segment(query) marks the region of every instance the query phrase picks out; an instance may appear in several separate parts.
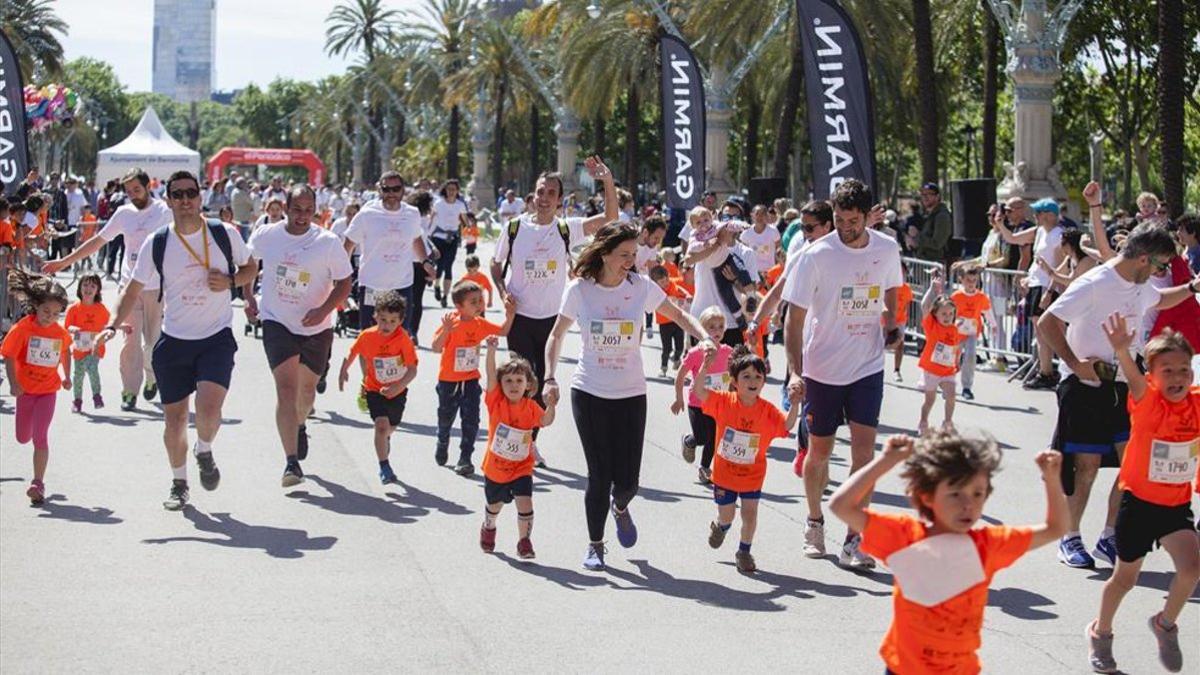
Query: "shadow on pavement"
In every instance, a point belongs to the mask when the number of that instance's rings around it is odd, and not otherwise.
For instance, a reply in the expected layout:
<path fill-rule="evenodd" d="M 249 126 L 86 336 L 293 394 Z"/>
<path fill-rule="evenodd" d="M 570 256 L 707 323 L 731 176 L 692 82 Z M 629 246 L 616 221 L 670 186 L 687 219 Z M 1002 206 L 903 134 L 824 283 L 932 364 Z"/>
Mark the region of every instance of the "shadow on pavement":
<path fill-rule="evenodd" d="M 546 467 L 535 470 L 535 492 L 548 492 L 547 487 L 561 486 L 570 489 L 585 492 L 587 485 L 587 477 L 563 469 Z M 655 502 L 668 503 L 675 503 L 685 499 L 691 499 L 710 500 L 709 496 L 668 491 L 661 490 L 643 485 L 639 485 L 636 498 Z"/>
<path fill-rule="evenodd" d="M 1142 570 L 1139 574 L 1136 586 L 1153 589 L 1166 593 L 1175 575 L 1173 571 L 1169 572 L 1150 571 Z M 1112 568 L 1090 570 L 1089 580 L 1107 581 L 1112 574 Z M 1188 602 L 1194 604 L 1200 604 L 1200 586 L 1196 586 L 1189 597 Z"/>
<path fill-rule="evenodd" d="M 26 480 L 22 477 L 0 477 L 0 483 L 7 482 L 23 482 Z"/>
<path fill-rule="evenodd" d="M 419 507 L 440 512 L 447 515 L 469 515 L 476 512 L 455 502 L 421 490 L 402 481 L 397 484 L 404 489 L 406 494 L 402 497 L 395 495 L 396 498 Z M 388 493 L 390 498 L 395 493 Z"/>
<path fill-rule="evenodd" d="M 1034 415 L 1038 415 L 1042 414 L 1042 409 L 1034 406 L 1010 406 L 982 403 L 978 400 L 970 401 L 963 398 L 960 393 L 956 398 L 956 405 L 961 405 L 982 408 L 998 412 L 1010 412 Z M 889 386 L 894 388 L 907 390 L 916 393 L 921 394 L 924 390 L 914 386 L 910 386 L 889 382 L 884 385 Z"/>
<path fill-rule="evenodd" d="M 94 507 L 90 508 L 63 503 L 68 500 L 63 494 L 54 494 L 47 497 L 41 508 L 42 512 L 37 516 L 41 518 L 56 519 L 72 522 L 100 525 L 110 525 L 122 523 L 123 519 L 115 516 L 113 510 L 103 507 Z"/>
<path fill-rule="evenodd" d="M 107 415 L 84 412 L 80 415 L 90 423 L 95 424 L 102 424 L 120 427 L 134 427 L 144 422 L 162 419 L 158 416 L 137 418 L 133 417 Z"/>
<path fill-rule="evenodd" d="M 366 422 L 350 418 L 334 411 L 327 411 L 327 418 L 316 417 L 315 421 L 321 424 L 328 424 L 338 426 L 343 426 L 362 429 L 373 429 L 374 425 L 370 422 Z"/>
<path fill-rule="evenodd" d="M 183 511 L 184 515 L 199 531 L 219 535 L 224 538 L 209 538 L 197 536 L 182 536 L 141 540 L 146 544 L 161 544 L 179 542 L 195 542 L 240 549 L 259 549 L 271 557 L 289 559 L 302 558 L 306 552 L 328 550 L 338 541 L 335 536 L 310 537 L 305 530 L 252 525 L 237 520 L 228 513 L 206 514 L 189 505 Z"/>
<path fill-rule="evenodd" d="M 589 587 L 615 586 L 606 577 L 593 574 L 587 574 L 564 568 L 541 565 L 534 561 L 526 561 L 513 558 L 504 553 L 493 553 L 494 557 L 506 563 L 514 570 L 543 578 L 569 590 L 583 590 Z"/>
<path fill-rule="evenodd" d="M 429 510 L 419 507 L 411 507 L 401 504 L 399 496 L 389 495 L 389 500 L 353 491 L 341 485 L 308 473 L 306 480 L 327 491 L 329 496 L 314 494 L 305 490 L 294 490 L 286 494 L 288 497 L 339 515 L 373 517 L 390 524 L 406 524 L 416 522 L 417 518 L 428 514 Z"/>
<path fill-rule="evenodd" d="M 1030 620 L 1045 620 L 1058 618 L 1058 614 L 1037 608 L 1055 606 L 1054 602 L 1042 595 L 1023 589 L 1010 587 L 1002 589 L 989 589 L 987 606 L 1000 608 L 1004 613 L 1019 619 Z"/>

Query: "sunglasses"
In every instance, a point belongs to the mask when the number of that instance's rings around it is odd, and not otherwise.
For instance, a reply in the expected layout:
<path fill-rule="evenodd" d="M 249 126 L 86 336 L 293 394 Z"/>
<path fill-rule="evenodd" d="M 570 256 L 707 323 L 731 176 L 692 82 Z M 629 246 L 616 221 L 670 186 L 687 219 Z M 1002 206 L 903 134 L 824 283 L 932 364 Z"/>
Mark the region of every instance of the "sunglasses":
<path fill-rule="evenodd" d="M 806 233 L 811 233 L 819 226 L 815 225 L 809 225 L 805 224 L 801 225 L 801 229 Z"/>
<path fill-rule="evenodd" d="M 399 185 L 395 186 L 384 186 L 379 189 L 383 193 L 390 194 L 399 193 L 404 190 L 404 185 Z"/>
<path fill-rule="evenodd" d="M 1171 265 L 1170 260 L 1163 261 L 1152 259 L 1151 258 L 1150 262 L 1156 272 L 1164 272 L 1170 269 Z"/>
<path fill-rule="evenodd" d="M 194 199 L 200 196 L 200 190 L 197 188 L 185 188 L 187 189 L 172 190 L 169 194 L 172 200 Z"/>

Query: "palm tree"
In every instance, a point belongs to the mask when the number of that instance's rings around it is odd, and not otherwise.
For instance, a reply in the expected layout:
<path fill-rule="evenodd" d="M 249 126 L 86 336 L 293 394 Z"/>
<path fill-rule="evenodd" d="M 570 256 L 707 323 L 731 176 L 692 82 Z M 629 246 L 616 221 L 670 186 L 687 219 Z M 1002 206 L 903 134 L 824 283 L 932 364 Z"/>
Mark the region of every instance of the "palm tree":
<path fill-rule="evenodd" d="M 346 4 L 335 7 L 326 18 L 326 52 L 330 55 L 348 55 L 362 51 L 368 64 L 373 63 L 380 52 L 396 45 L 399 37 L 397 26 L 404 16 L 399 10 L 383 8 L 381 0 L 354 0 Z"/>
<path fill-rule="evenodd" d="M 1159 53 L 1158 84 L 1159 127 L 1161 150 L 1161 168 L 1165 200 L 1172 218 L 1182 215 L 1185 200 L 1183 171 L 1184 153 L 1184 68 L 1186 56 L 1184 34 L 1184 14 L 1181 0 L 1158 0 L 1158 21 Z"/>
<path fill-rule="evenodd" d="M 913 41 L 916 60 L 917 99 L 919 112 L 918 145 L 920 157 L 922 182 L 938 182 L 939 124 L 932 23 L 931 18 L 930 0 L 911 0 L 913 29 Z"/>
<path fill-rule="evenodd" d="M 0 5 L 0 27 L 11 42 L 20 65 L 24 80 L 28 82 L 35 79 L 35 73 L 41 72 L 48 76 L 56 76 L 62 73 L 63 47 L 55 33 L 67 36 L 68 25 L 55 13 L 52 0 L 4 0 Z"/>
<path fill-rule="evenodd" d="M 427 21 L 415 23 L 410 29 L 411 35 L 422 45 L 442 77 L 452 76 L 464 66 L 470 37 L 468 20 L 476 9 L 471 0 L 425 0 L 424 13 Z M 461 122 L 461 107 L 451 103 L 448 146 L 446 164 L 446 172 L 449 177 L 459 177 L 459 157 Z M 448 93 L 443 86 L 443 97 Z"/>

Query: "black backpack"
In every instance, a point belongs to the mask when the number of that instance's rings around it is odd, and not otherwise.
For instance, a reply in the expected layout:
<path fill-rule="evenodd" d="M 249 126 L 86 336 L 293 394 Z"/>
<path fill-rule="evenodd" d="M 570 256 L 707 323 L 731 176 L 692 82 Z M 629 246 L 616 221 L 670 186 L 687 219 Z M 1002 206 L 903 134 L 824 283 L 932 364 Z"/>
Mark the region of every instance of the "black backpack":
<path fill-rule="evenodd" d="M 520 217 L 509 220 L 507 228 L 508 250 L 504 266 L 502 272 L 502 277 L 507 276 L 511 261 L 513 246 L 520 224 Z M 570 265 L 571 254 L 570 237 L 570 229 L 565 219 L 556 217 L 555 221 L 564 244 L 565 251 L 568 257 L 568 268 Z"/>
<path fill-rule="evenodd" d="M 232 247 L 230 239 L 223 223 L 215 219 L 206 219 L 206 226 L 209 230 L 210 235 L 226 259 L 228 272 L 231 277 L 236 271 L 233 261 Z M 152 236 L 152 260 L 160 278 L 158 301 L 162 302 L 164 281 L 163 266 L 166 244 L 170 233 L 171 225 L 167 225 L 158 229 Z M 236 288 L 231 285 L 230 292 L 232 298 L 235 294 Z"/>

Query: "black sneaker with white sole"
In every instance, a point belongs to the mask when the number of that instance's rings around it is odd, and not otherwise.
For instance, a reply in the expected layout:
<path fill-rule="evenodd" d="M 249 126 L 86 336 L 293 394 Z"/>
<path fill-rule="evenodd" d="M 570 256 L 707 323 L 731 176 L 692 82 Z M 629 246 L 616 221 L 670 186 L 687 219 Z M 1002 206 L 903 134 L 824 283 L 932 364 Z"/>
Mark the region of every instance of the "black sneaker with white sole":
<path fill-rule="evenodd" d="M 282 476 L 281 483 L 282 487 L 286 488 L 298 485 L 304 481 L 304 477 L 303 472 L 298 461 L 290 461 L 286 466 Z"/>
<path fill-rule="evenodd" d="M 297 445 L 297 458 L 300 460 L 304 460 L 308 457 L 309 443 L 309 439 L 306 430 L 306 426 L 302 424 L 298 428 Z"/>
<path fill-rule="evenodd" d="M 146 383 L 143 389 L 143 396 L 146 401 L 151 401 L 157 396 L 158 388 L 156 383 Z"/>
<path fill-rule="evenodd" d="M 220 482 L 220 471 L 216 465 L 211 451 L 195 454 L 195 456 L 199 471 L 201 485 L 205 490 L 212 491 L 216 489 Z"/>
<path fill-rule="evenodd" d="M 168 498 L 163 503 L 164 509 L 175 511 L 181 510 L 187 505 L 189 498 L 189 490 L 187 480 L 174 479 Z"/>

